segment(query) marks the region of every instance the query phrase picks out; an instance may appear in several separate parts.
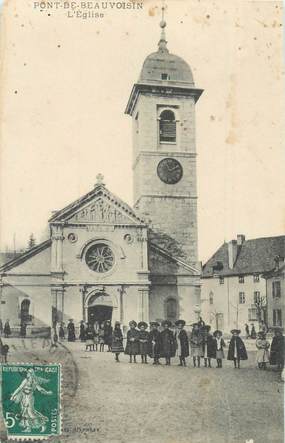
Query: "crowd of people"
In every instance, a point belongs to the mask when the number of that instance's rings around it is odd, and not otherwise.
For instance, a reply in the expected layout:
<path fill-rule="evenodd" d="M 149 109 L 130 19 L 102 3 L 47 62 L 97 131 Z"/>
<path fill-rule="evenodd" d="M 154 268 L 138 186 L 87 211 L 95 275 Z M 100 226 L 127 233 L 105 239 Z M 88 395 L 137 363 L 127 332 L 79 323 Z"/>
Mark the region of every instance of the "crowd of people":
<path fill-rule="evenodd" d="M 155 321 L 148 324 L 142 321 L 137 324 L 134 320 L 129 322 L 129 329 L 126 335 L 126 343 L 124 347 L 124 338 L 120 322 L 116 321 L 113 329 L 110 319 L 104 322 L 91 324 L 80 322 L 79 335 L 79 340 L 85 343 L 85 351 L 103 351 L 106 345 L 107 350 L 115 355 L 115 361 L 119 362 L 120 353 L 128 354 L 130 363 L 136 363 L 139 356 L 142 364 L 148 364 L 148 358 L 152 358 L 154 366 L 161 364 L 160 359 L 164 359 L 167 366 L 171 365 L 171 358 L 179 356 L 179 366 L 186 366 L 186 359 L 191 355 L 194 367 L 200 368 L 202 366 L 211 368 L 214 359 L 218 368 L 222 368 L 225 357 L 233 362 L 233 367 L 239 369 L 241 361 L 248 359 L 245 343 L 240 336 L 241 332 L 238 328 L 231 331 L 232 335 L 227 347 L 222 331 L 216 330 L 211 334 L 211 326 L 205 324 L 201 318 L 197 323 L 192 324 L 192 330 L 189 334 L 185 329 L 185 320 L 177 320 L 174 325 L 169 320 L 165 320 L 160 323 Z M 263 328 L 256 334 L 256 356 L 257 364 L 260 369 L 266 369 L 268 363 L 275 365 L 281 370 L 284 366 L 284 358 L 285 338 L 280 327 L 274 329 L 274 336 L 271 344 L 266 338 L 267 334 Z M 67 326 L 67 341 L 76 341 L 75 325 L 71 319 Z M 60 339 L 65 339 L 65 327 L 61 323 L 58 334 Z"/>

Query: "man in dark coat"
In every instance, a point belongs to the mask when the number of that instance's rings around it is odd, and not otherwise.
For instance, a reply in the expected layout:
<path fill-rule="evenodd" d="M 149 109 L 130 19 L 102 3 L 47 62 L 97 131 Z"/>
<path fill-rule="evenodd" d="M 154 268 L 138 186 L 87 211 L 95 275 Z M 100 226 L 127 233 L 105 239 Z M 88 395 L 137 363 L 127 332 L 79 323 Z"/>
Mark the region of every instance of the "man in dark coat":
<path fill-rule="evenodd" d="M 132 363 L 132 360 L 135 364 L 136 362 L 136 357 L 139 353 L 139 331 L 135 328 L 137 327 L 137 323 L 133 320 L 129 322 L 129 324 L 130 328 L 127 333 L 127 342 L 125 350 L 125 354 L 128 354 L 130 357 L 130 363 Z"/>
<path fill-rule="evenodd" d="M 213 337 L 210 333 L 211 326 L 210 325 L 206 325 L 201 329 L 202 339 L 202 352 L 204 360 L 204 366 L 207 367 L 211 368 L 211 358 L 216 358 L 215 345 L 215 343 Z"/>
<path fill-rule="evenodd" d="M 256 331 L 254 325 L 255 324 L 252 324 L 250 337 L 253 339 L 256 339 Z"/>
<path fill-rule="evenodd" d="M 142 321 L 138 323 L 139 335 L 139 352 L 141 356 L 141 361 L 142 363 L 147 364 L 148 345 L 149 337 L 149 333 L 146 329 L 148 328 L 148 324 L 146 322 Z"/>
<path fill-rule="evenodd" d="M 67 324 L 68 336 L 68 341 L 73 342 L 74 342 L 76 338 L 75 335 L 75 327 L 72 319 L 70 319 L 68 325 Z"/>
<path fill-rule="evenodd" d="M 9 337 L 11 334 L 11 330 L 9 320 L 6 320 L 5 324 L 4 325 L 4 336 L 5 338 L 9 338 Z"/>
<path fill-rule="evenodd" d="M 158 329 L 159 325 L 160 326 L 158 322 L 150 322 L 150 327 L 151 329 L 149 334 L 148 351 L 150 358 L 154 358 L 153 364 L 155 365 L 159 365 L 160 363 L 159 361 L 161 349 L 161 334 Z"/>
<path fill-rule="evenodd" d="M 232 337 L 230 341 L 227 360 L 231 360 L 234 361 L 234 367 L 239 369 L 240 367 L 240 360 L 247 360 L 248 358 L 246 349 L 244 343 L 240 337 L 239 336 L 239 335 L 241 331 L 237 329 L 234 329 L 230 332 L 232 333 Z"/>
<path fill-rule="evenodd" d="M 176 321 L 175 324 L 177 326 L 177 330 L 175 333 L 175 338 L 177 345 L 177 350 L 180 361 L 179 366 L 186 366 L 186 360 L 185 360 L 189 355 L 189 340 L 186 331 L 183 329 L 185 325 L 185 321 L 180 319 L 181 320 Z"/>
<path fill-rule="evenodd" d="M 270 353 L 270 365 L 277 365 L 277 368 L 282 370 L 284 366 L 285 341 L 285 338 L 282 333 L 282 329 L 280 328 L 275 328 L 275 336 L 274 336 L 271 344 Z"/>
<path fill-rule="evenodd" d="M 161 333 L 161 356 L 165 358 L 166 362 L 166 366 L 171 364 L 171 357 L 175 356 L 177 346 L 175 338 L 173 332 L 169 329 L 171 326 L 171 322 L 167 320 L 166 320 L 162 322 L 163 331 Z"/>

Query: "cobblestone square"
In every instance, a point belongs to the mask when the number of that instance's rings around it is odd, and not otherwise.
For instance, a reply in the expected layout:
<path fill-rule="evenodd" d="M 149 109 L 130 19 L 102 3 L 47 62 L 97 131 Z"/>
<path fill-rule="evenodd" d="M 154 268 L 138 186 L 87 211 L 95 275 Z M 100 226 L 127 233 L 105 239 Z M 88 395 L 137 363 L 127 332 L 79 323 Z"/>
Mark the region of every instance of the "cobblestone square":
<path fill-rule="evenodd" d="M 224 369 L 216 369 L 215 360 L 212 368 L 194 368 L 189 358 L 187 368 L 177 366 L 177 359 L 173 359 L 172 366 L 153 366 L 150 359 L 148 365 L 142 365 L 138 357 L 138 364 L 129 364 L 127 356 L 121 354 L 121 363 L 115 363 L 112 353 L 86 352 L 84 343 L 64 343 L 56 348 L 50 348 L 49 343 L 41 340 L 23 340 L 11 339 L 9 343 L 11 351 L 10 361 L 51 362 L 62 361 L 63 373 L 63 436 L 52 441 L 58 443 L 68 442 L 75 443 L 83 442 L 116 443 L 134 442 L 167 443 L 244 443 L 248 441 L 256 443 L 283 443 L 283 386 L 279 374 L 272 370 L 262 371 L 256 368 L 254 351 L 249 351 L 249 360 L 242 363 L 242 369 L 233 369 L 232 362 L 224 361 Z"/>

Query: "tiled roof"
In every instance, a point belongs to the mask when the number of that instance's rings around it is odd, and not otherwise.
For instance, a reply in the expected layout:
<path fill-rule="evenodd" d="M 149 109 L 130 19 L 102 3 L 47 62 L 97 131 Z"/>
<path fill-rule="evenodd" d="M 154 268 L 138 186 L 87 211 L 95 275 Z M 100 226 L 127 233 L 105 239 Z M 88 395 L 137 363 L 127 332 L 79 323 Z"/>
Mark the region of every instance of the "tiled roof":
<path fill-rule="evenodd" d="M 0 252 L 0 267 L 9 261 L 10 261 L 15 258 L 22 254 L 22 252 Z"/>
<path fill-rule="evenodd" d="M 246 274 L 263 273 L 274 269 L 275 265 L 274 259 L 278 256 L 285 257 L 285 236 L 277 236 L 275 237 L 269 237 L 245 240 L 241 246 L 238 246 L 238 251 L 236 260 L 232 269 L 229 268 L 228 243 L 224 243 L 210 259 L 206 263 L 203 267 L 202 277 L 211 277 L 215 274 L 221 276 Z"/>
<path fill-rule="evenodd" d="M 22 253 L 16 257 L 15 257 L 4 264 L 0 266 L 0 273 L 3 273 L 21 264 L 27 260 L 40 252 L 45 249 L 51 246 L 51 239 L 49 239 L 45 241 L 37 245 L 36 245 L 27 251 Z"/>
<path fill-rule="evenodd" d="M 277 270 L 276 268 L 268 272 L 265 272 L 262 276 L 263 278 L 268 279 L 277 277 L 282 276 L 283 276 L 284 279 L 285 271 L 285 264 L 282 264 Z"/>

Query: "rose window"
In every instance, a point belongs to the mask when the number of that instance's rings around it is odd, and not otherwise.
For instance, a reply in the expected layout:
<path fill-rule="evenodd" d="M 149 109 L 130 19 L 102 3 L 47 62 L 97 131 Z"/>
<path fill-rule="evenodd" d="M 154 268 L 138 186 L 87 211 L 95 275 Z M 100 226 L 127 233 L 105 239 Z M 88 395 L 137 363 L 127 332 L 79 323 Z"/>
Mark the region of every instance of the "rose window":
<path fill-rule="evenodd" d="M 96 272 L 103 273 L 109 271 L 113 267 L 115 260 L 114 254 L 109 246 L 103 243 L 97 243 L 89 248 L 86 254 L 85 259 L 86 263 L 90 269 Z"/>

